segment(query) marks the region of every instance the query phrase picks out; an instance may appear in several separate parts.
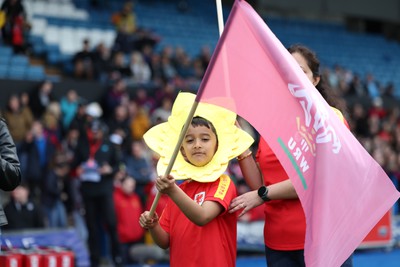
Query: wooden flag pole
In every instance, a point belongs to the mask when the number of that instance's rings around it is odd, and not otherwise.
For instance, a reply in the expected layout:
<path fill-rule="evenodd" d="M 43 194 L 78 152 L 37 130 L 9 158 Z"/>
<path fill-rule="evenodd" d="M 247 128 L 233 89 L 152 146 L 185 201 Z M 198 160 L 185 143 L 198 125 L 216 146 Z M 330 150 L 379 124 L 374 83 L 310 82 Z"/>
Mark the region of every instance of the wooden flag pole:
<path fill-rule="evenodd" d="M 199 102 L 195 101 L 192 106 L 187 118 L 187 119 L 181 132 L 174 150 L 166 170 L 164 175 L 166 176 L 169 175 L 172 169 L 173 165 L 180 150 L 181 145 L 186 134 L 188 128 L 191 122 L 198 105 Z M 153 201 L 150 211 L 150 217 L 152 217 L 153 216 L 159 200 L 161 194 L 158 190 L 154 200 Z"/>

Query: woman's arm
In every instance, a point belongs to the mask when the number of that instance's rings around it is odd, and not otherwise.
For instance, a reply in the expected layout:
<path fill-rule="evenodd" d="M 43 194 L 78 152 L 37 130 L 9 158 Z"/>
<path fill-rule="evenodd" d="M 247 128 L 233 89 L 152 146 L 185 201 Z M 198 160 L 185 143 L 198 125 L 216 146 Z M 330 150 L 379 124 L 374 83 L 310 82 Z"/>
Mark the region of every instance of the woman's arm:
<path fill-rule="evenodd" d="M 264 184 L 263 178 L 260 170 L 258 165 L 253 157 L 251 150 L 248 149 L 239 156 L 237 158 L 239 165 L 246 183 L 250 188 L 252 190 L 256 190 Z"/>
<path fill-rule="evenodd" d="M 229 207 L 229 212 L 233 213 L 239 210 L 243 209 L 239 216 L 239 217 L 243 215 L 248 211 L 265 203 L 258 194 L 258 190 L 254 190 L 243 194 L 233 199 Z M 273 184 L 268 186 L 268 198 L 271 200 L 294 199 L 298 198 L 297 194 L 291 181 L 289 179 L 284 181 Z"/>

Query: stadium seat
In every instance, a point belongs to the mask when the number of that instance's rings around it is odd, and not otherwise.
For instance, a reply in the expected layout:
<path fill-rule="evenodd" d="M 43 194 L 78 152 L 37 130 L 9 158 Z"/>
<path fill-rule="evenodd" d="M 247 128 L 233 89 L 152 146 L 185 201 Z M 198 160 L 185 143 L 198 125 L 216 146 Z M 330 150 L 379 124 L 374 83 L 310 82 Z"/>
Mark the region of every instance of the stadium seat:
<path fill-rule="evenodd" d="M 54 44 L 58 45 L 60 42 L 59 34 L 60 32 L 60 28 L 57 26 L 48 26 L 45 32 L 44 37 L 44 42 L 47 44 Z"/>
<path fill-rule="evenodd" d="M 10 79 L 24 79 L 25 77 L 26 72 L 27 68 L 26 66 L 10 66 L 8 69 L 7 77 Z"/>
<path fill-rule="evenodd" d="M 29 65 L 29 62 L 28 57 L 21 55 L 15 55 L 11 57 L 9 63 L 11 68 L 12 67 L 16 66 L 19 67 L 25 67 Z"/>
<path fill-rule="evenodd" d="M 8 69 L 9 68 L 7 64 L 1 64 L 0 62 L 0 78 L 5 78 L 7 77 Z"/>
<path fill-rule="evenodd" d="M 12 56 L 13 52 L 11 47 L 1 46 L 0 47 L 0 57 L 8 56 Z"/>
<path fill-rule="evenodd" d="M 30 66 L 26 71 L 26 78 L 30 80 L 39 81 L 41 81 L 45 79 L 46 77 L 46 75 L 43 67 L 41 66 Z"/>

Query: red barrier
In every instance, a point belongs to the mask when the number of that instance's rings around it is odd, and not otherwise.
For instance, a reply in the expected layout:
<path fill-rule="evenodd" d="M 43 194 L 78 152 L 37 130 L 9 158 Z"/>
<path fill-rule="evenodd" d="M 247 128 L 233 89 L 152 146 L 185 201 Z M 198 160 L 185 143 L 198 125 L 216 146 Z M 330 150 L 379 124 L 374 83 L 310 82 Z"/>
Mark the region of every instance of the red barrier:
<path fill-rule="evenodd" d="M 0 255 L 0 266 L 9 267 L 23 267 L 22 260 L 22 255 L 20 254 L 9 251 L 10 252 L 5 252 L 1 254 Z"/>
<path fill-rule="evenodd" d="M 359 248 L 367 248 L 388 247 L 393 246 L 394 242 L 392 230 L 392 210 L 389 210 L 381 219 L 369 233 L 360 245 Z"/>
<path fill-rule="evenodd" d="M 60 248 L 36 248 L 31 250 L 17 249 L 11 249 L 4 251 L 0 254 L 0 266 L 3 267 L 74 267 L 74 253 L 70 251 Z"/>

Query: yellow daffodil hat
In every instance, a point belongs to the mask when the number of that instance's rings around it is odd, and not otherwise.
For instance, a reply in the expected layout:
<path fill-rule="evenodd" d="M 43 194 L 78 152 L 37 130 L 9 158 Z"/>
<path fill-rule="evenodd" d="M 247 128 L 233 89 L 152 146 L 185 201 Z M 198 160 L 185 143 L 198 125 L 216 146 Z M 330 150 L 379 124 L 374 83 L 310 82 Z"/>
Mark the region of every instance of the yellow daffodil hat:
<path fill-rule="evenodd" d="M 201 167 L 197 167 L 186 161 L 180 152 L 178 154 L 170 174 L 177 180 L 191 179 L 200 182 L 212 182 L 216 180 L 226 171 L 229 161 L 244 152 L 255 140 L 246 132 L 235 125 L 237 115 L 233 112 L 224 108 L 211 104 L 200 102 L 197 107 L 194 116 L 199 116 L 205 118 L 213 124 L 217 132 L 218 144 L 218 148 L 212 160 L 206 165 Z M 172 108 L 168 121 L 154 126 L 144 134 L 144 140 L 149 147 L 159 155 L 159 159 L 157 165 L 157 171 L 159 175 L 164 175 L 168 165 L 177 144 L 181 132 L 187 119 L 195 99 L 196 95 L 185 92 L 180 92 L 177 96 Z"/>

